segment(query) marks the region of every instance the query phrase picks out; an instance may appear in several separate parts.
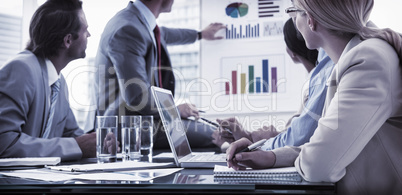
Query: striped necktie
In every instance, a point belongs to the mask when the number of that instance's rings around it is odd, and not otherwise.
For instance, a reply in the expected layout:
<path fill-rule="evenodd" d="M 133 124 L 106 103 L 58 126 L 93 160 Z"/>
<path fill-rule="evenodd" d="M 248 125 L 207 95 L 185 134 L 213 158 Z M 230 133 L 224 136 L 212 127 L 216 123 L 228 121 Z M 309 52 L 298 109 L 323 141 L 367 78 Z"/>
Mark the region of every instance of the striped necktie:
<path fill-rule="evenodd" d="M 60 86 L 60 80 L 59 78 L 56 82 L 51 85 L 51 89 L 52 91 L 50 109 L 49 115 L 46 126 L 45 131 L 42 137 L 44 138 L 48 138 L 50 133 L 52 124 L 55 111 L 56 104 L 58 95 L 59 94 Z"/>
<path fill-rule="evenodd" d="M 157 24 L 153 31 L 155 36 L 156 43 L 157 47 L 158 54 L 157 58 L 158 57 L 157 63 L 158 61 L 158 76 L 159 84 L 158 82 L 160 88 L 164 87 L 162 85 L 162 80 L 161 63 L 161 47 L 160 34 L 160 30 Z"/>

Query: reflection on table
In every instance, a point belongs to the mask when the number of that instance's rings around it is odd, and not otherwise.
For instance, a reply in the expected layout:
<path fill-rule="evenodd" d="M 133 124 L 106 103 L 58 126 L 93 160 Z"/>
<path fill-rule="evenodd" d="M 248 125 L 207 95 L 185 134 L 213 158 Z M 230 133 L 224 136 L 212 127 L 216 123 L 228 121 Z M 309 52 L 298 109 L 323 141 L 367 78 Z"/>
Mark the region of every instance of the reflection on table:
<path fill-rule="evenodd" d="M 215 179 L 213 173 L 213 169 L 183 169 L 172 174 L 146 181 L 122 181 L 114 180 L 110 181 L 104 180 L 89 180 L 75 179 L 63 181 L 51 182 L 37 180 L 17 178 L 0 175 L 0 193 L 23 193 L 27 194 L 48 193 L 89 193 L 104 194 L 113 192 L 137 194 L 149 193 L 168 194 L 208 194 L 224 193 L 237 194 L 276 193 L 316 194 L 335 194 L 337 186 L 333 183 L 312 183 L 304 181 L 297 183 L 286 183 L 279 181 L 253 182 L 220 182 Z M 153 162 L 163 161 L 164 162 L 169 161 L 173 162 L 173 159 L 153 159 Z M 93 159 L 86 159 L 77 163 L 84 163 L 93 162 Z M 73 164 L 78 162 L 70 162 L 64 164 Z M 15 166 L 13 169 L 22 169 Z M 148 174 L 154 174 L 151 170 Z M 145 173 L 142 169 L 141 174 Z M 5 171 L 3 168 L 1 171 Z"/>

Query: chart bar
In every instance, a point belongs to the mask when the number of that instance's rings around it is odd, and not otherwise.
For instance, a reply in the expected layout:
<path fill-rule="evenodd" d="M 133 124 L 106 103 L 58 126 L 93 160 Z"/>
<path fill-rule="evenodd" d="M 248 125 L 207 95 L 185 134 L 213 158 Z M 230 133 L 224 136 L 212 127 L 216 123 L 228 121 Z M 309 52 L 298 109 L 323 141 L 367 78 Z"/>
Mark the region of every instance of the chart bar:
<path fill-rule="evenodd" d="M 256 37 L 259 37 L 259 30 L 260 32 L 259 28 L 259 24 L 257 24 L 256 29 L 257 27 L 256 32 Z"/>
<path fill-rule="evenodd" d="M 261 77 L 256 77 L 256 93 L 261 93 Z"/>
<path fill-rule="evenodd" d="M 232 94 L 237 94 L 237 71 L 232 71 Z"/>
<path fill-rule="evenodd" d="M 245 94 L 246 90 L 246 73 L 242 73 L 240 74 L 241 80 L 241 84 L 240 82 L 241 86 L 241 91 L 240 89 L 241 94 Z"/>
<path fill-rule="evenodd" d="M 276 67 L 272 67 L 271 70 L 271 75 L 272 73 L 271 77 L 272 81 L 271 79 L 272 90 L 273 94 L 275 92 L 277 92 L 277 69 Z"/>
<path fill-rule="evenodd" d="M 248 71 L 249 75 L 248 84 L 249 82 L 249 93 L 254 93 L 254 67 L 253 65 L 249 65 Z"/>
<path fill-rule="evenodd" d="M 229 82 L 225 82 L 225 89 L 226 95 L 229 95 L 230 93 L 230 83 Z"/>
<path fill-rule="evenodd" d="M 263 61 L 262 59 L 262 68 L 263 82 L 262 89 L 263 87 L 263 92 L 268 92 L 269 78 L 268 61 L 268 59 L 264 59 Z"/>

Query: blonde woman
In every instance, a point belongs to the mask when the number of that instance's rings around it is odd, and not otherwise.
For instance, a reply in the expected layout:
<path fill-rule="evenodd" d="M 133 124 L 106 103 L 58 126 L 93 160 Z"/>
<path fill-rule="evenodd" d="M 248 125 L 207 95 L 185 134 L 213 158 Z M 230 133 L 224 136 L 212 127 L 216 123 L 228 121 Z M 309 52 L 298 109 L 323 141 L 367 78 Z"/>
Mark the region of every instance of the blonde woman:
<path fill-rule="evenodd" d="M 336 64 L 330 78 L 327 83 L 328 88 L 323 115 L 319 122 L 318 126 L 309 142 L 300 147 L 284 147 L 269 151 L 259 151 L 235 154 L 235 152 L 250 144 L 250 140 L 242 139 L 233 143 L 227 151 L 228 166 L 237 169 L 247 166 L 254 168 L 262 168 L 288 166 L 295 166 L 305 180 L 315 182 L 337 182 L 338 194 L 402 194 L 402 84 L 401 75 L 401 38 L 399 34 L 389 29 L 380 29 L 368 27 L 367 23 L 374 4 L 373 0 L 293 0 L 294 6 L 286 11 L 291 15 L 298 29 L 306 40 L 306 44 L 309 49 L 323 48 Z"/>

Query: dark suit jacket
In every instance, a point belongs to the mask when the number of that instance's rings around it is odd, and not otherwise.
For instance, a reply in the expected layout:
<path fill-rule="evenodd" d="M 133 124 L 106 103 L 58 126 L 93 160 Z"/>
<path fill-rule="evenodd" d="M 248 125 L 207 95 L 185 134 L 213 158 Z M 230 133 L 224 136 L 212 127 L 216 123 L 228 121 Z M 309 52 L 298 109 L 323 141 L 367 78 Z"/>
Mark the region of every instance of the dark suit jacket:
<path fill-rule="evenodd" d="M 157 51 L 151 35 L 148 30 L 145 22 L 138 9 L 130 2 L 127 7 L 116 14 L 108 23 L 105 28 L 101 38 L 95 62 L 98 68 L 97 80 L 96 80 L 98 96 L 98 110 L 100 115 L 132 115 L 136 114 L 147 115 L 154 115 L 157 119 L 159 116 L 150 91 L 150 86 L 157 86 L 156 81 L 158 77 L 157 64 Z M 163 70 L 162 75 L 162 82 L 163 88 L 168 89 L 174 92 L 175 82 L 172 67 L 166 47 L 169 44 L 183 44 L 196 42 L 197 34 L 196 30 L 182 29 L 174 29 L 161 27 L 162 63 Z"/>
<path fill-rule="evenodd" d="M 0 157 L 46 157 L 53 156 L 60 157 L 65 160 L 81 159 L 82 153 L 74 137 L 84 134 L 78 126 L 68 103 L 68 93 L 66 83 L 61 75 L 61 89 L 58 98 L 51 131 L 48 139 L 41 138 L 44 132 L 49 112 L 50 103 L 50 88 L 48 84 L 48 75 L 45 60 L 37 57 L 29 51 L 23 51 L 10 61 L 0 67 Z"/>

